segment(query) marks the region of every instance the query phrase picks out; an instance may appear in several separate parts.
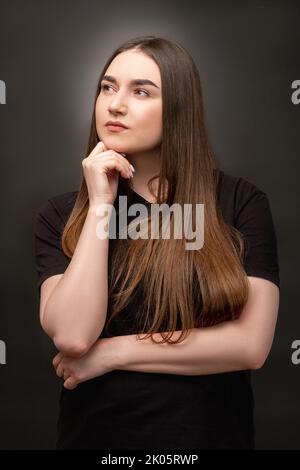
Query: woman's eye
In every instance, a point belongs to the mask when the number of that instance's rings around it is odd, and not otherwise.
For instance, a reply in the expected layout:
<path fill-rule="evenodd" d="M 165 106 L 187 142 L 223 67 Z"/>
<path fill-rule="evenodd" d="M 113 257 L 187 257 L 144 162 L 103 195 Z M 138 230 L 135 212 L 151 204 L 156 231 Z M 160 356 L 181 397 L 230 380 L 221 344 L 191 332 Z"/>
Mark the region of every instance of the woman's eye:
<path fill-rule="evenodd" d="M 100 87 L 105 90 L 108 88 L 110 88 L 110 86 L 105 84 L 104 84 Z"/>
<path fill-rule="evenodd" d="M 111 88 L 111 86 L 106 84 L 103 84 L 101 87 L 101 89 L 105 90 L 109 90 L 107 89 Z M 144 90 L 140 89 L 136 89 L 135 91 L 144 93 L 147 96 L 149 96 L 149 93 Z M 142 96 L 141 94 L 140 96 Z"/>
<path fill-rule="evenodd" d="M 140 91 L 144 93 L 148 96 L 149 96 L 149 92 L 148 94 L 146 91 L 139 89 L 135 91 Z"/>

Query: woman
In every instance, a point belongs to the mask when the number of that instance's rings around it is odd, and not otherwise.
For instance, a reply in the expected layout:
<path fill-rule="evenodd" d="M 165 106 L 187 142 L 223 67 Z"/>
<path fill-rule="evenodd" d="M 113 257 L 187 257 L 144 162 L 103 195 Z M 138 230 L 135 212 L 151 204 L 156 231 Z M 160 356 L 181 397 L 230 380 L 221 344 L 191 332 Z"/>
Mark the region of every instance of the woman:
<path fill-rule="evenodd" d="M 82 161 L 83 177 L 80 189 L 51 197 L 38 215 L 36 227 L 36 251 L 41 325 L 59 350 L 53 361 L 56 374 L 65 381 L 61 393 L 57 449 L 254 449 L 253 400 L 250 371 L 263 366 L 272 345 L 279 304 L 279 275 L 276 237 L 267 194 L 243 178 L 229 175 L 218 169 L 208 142 L 199 75 L 192 58 L 180 44 L 168 39 L 148 36 L 130 40 L 117 49 L 105 64 L 98 85 L 86 159 Z M 204 245 L 199 249 L 186 250 L 186 238 L 98 237 L 100 218 L 106 230 L 111 228 L 112 214 L 121 215 L 120 196 L 126 197 L 130 208 L 134 202 L 151 209 L 154 203 L 204 205 Z M 150 226 L 152 211 L 143 227 Z M 121 123 L 124 127 L 109 125 L 109 121 Z M 170 221 L 173 229 L 178 222 L 175 217 Z"/>

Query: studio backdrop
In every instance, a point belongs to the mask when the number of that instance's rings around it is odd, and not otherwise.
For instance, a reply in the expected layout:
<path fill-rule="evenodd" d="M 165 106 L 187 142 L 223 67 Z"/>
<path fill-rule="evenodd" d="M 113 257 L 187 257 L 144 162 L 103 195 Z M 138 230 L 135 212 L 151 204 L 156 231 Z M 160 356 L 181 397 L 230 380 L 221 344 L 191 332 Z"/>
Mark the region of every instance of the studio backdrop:
<path fill-rule="evenodd" d="M 257 449 L 300 449 L 299 431 L 300 421 L 300 337 L 298 264 L 300 260 L 298 245 L 300 202 L 299 176 L 300 168 L 300 55 L 299 2 L 290 0 L 198 1 L 105 2 L 101 0 L 75 1 L 2 0 L 0 8 L 0 119 L 2 240 L 0 342 L 0 449 L 54 449 L 61 380 L 55 373 L 52 362 L 57 350 L 40 325 L 34 238 L 37 215 L 52 196 L 78 190 L 82 176 L 82 161 L 86 154 L 96 88 L 100 73 L 107 59 L 120 44 L 134 37 L 152 35 L 176 40 L 189 51 L 199 71 L 210 143 L 219 166 L 227 174 L 246 179 L 267 194 L 277 236 L 280 276 L 280 306 L 274 339 L 270 353 L 263 367 L 251 372 L 255 401 L 255 436 Z"/>

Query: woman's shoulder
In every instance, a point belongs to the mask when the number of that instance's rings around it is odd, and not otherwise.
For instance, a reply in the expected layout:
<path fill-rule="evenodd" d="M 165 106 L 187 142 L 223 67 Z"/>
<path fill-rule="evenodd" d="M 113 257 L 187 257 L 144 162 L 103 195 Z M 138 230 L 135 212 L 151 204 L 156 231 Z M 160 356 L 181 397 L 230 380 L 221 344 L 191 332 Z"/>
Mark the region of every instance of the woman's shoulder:
<path fill-rule="evenodd" d="M 58 217 L 64 221 L 66 221 L 71 212 L 73 208 L 79 191 L 75 190 L 73 191 L 69 191 L 62 193 L 57 194 L 50 196 L 41 208 L 38 214 L 49 218 L 49 217 L 53 218 Z"/>
<path fill-rule="evenodd" d="M 232 222 L 237 219 L 237 218 L 242 211 L 249 209 L 255 200 L 267 200 L 268 197 L 265 191 L 255 183 L 246 177 L 243 176 L 230 174 L 218 169 L 217 171 L 218 179 L 218 201 L 224 215 Z"/>
<path fill-rule="evenodd" d="M 61 209 L 68 209 L 69 207 L 74 205 L 77 196 L 79 191 L 77 190 L 73 190 L 75 191 L 70 191 L 54 195 L 48 199 L 50 201 L 55 205 Z"/>
<path fill-rule="evenodd" d="M 218 169 L 216 171 L 219 178 L 219 191 L 223 193 L 227 192 L 228 193 L 233 193 L 240 196 L 249 193 L 256 192 L 260 192 L 265 193 L 258 185 L 246 177 L 238 175 L 235 175 L 227 173 L 222 170 Z"/>
<path fill-rule="evenodd" d="M 246 254 L 244 261 L 245 270 L 248 276 L 254 276 L 270 280 L 280 288 L 279 259 L 277 245 L 277 236 L 270 203 L 268 195 L 256 184 L 244 177 L 230 175 L 222 172 L 219 182 L 220 186 L 220 203 L 225 220 L 235 227 L 243 236 L 245 242 Z"/>

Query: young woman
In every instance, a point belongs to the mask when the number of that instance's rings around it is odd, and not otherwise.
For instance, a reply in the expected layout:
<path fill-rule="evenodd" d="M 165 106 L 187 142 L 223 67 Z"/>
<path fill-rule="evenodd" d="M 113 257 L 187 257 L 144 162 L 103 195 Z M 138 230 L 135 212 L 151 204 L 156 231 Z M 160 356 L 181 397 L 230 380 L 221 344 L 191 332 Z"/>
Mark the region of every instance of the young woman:
<path fill-rule="evenodd" d="M 254 449 L 253 398 L 250 371 L 262 367 L 269 353 L 273 340 L 279 304 L 279 274 L 276 237 L 267 194 L 243 178 L 229 175 L 218 169 L 208 142 L 199 74 L 191 56 L 177 41 L 149 36 L 130 40 L 117 49 L 105 64 L 98 84 L 86 158 L 82 161 L 83 177 L 79 191 L 67 192 L 50 198 L 37 216 L 35 237 L 41 324 L 59 351 L 52 362 L 57 374 L 65 382 L 61 391 L 57 449 Z M 100 218 L 107 229 L 114 213 L 120 216 L 120 195 L 126 198 L 129 208 L 138 203 L 150 209 L 157 204 L 204 205 L 204 245 L 199 249 L 186 250 L 185 238 L 139 237 L 98 237 Z M 150 226 L 152 214 L 149 209 L 145 222 Z M 134 219 L 128 210 L 126 226 Z M 179 222 L 173 217 L 173 227 Z"/>

